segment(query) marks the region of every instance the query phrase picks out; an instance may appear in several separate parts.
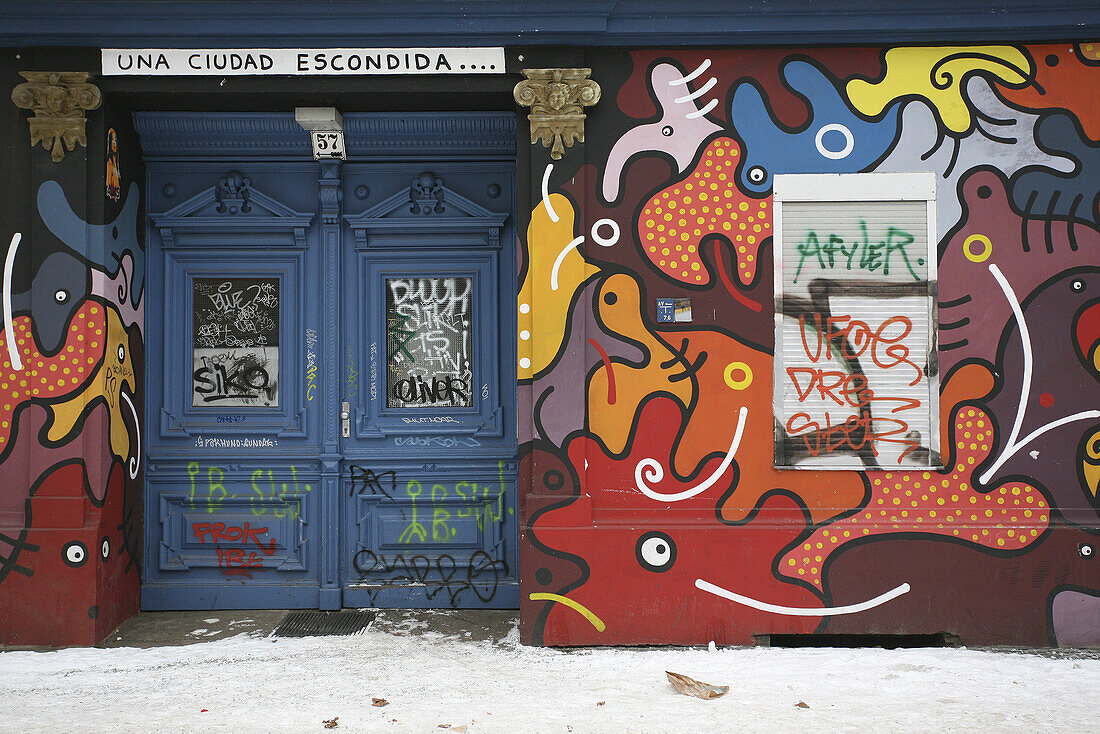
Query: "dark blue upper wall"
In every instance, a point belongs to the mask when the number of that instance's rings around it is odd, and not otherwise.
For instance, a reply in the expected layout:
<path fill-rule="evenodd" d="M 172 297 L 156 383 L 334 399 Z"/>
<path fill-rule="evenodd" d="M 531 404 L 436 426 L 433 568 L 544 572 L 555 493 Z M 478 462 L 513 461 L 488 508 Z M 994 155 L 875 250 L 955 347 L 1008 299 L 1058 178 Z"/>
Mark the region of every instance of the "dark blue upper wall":
<path fill-rule="evenodd" d="M 491 45 L 648 46 L 882 43 L 1080 40 L 1100 37 L 1100 4 L 1094 0 L 1011 0 L 968 2 L 964 0 L 725 0 L 558 0 L 554 2 L 527 2 L 523 0 L 426 0 L 376 1 L 244 0 L 194 1 L 104 0 L 97 2 L 66 0 L 0 0 L 0 46 L 197 47 L 199 43 L 215 47 Z"/>

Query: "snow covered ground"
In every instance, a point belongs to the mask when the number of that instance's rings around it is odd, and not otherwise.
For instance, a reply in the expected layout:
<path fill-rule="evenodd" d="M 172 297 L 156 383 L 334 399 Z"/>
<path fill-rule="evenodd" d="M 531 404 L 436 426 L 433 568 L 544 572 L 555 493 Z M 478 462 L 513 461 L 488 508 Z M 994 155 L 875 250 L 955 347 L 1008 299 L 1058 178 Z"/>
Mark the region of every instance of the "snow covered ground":
<path fill-rule="evenodd" d="M 94 649 L 0 653 L 0 732 L 322 732 L 338 716 L 333 732 L 597 733 L 836 732 L 1096 732 L 1100 719 L 1093 696 L 1100 687 L 1100 659 L 958 649 L 797 649 L 737 648 L 713 650 L 679 648 L 558 650 L 520 646 L 516 629 L 502 640 L 477 642 L 433 632 L 413 634 L 371 629 L 354 636 L 283 639 L 244 635 L 181 647 Z M 731 689 L 724 697 L 708 701 L 677 694 L 664 676 L 666 669 Z"/>

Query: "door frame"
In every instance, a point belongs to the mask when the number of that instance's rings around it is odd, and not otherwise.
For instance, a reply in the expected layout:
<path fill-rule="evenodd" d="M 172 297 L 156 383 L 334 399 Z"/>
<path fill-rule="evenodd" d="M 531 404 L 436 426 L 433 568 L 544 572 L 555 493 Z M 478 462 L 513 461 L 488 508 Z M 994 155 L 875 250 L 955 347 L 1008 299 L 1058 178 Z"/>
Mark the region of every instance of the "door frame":
<path fill-rule="evenodd" d="M 173 294 L 165 280 L 163 247 L 166 236 L 177 246 L 190 235 L 213 247 L 214 230 L 197 227 L 181 236 L 180 222 L 154 221 L 167 213 L 165 167 L 215 165 L 227 170 L 284 164 L 313 166 L 318 184 L 312 206 L 295 205 L 278 212 L 279 226 L 295 242 L 286 249 L 299 252 L 305 261 L 315 257 L 319 275 L 330 288 L 339 282 L 343 205 L 357 195 L 356 187 L 347 188 L 343 171 L 367 161 L 500 161 L 516 166 L 517 122 L 514 112 L 432 113 L 351 113 L 343 115 L 349 161 L 317 164 L 310 158 L 308 135 L 295 124 L 291 113 L 140 112 L 133 114 L 145 153 L 148 268 L 151 298 L 145 388 L 146 471 L 142 608 L 148 609 L 303 608 L 336 609 L 343 605 L 342 543 L 321 540 L 340 536 L 342 479 L 346 470 L 339 432 L 342 351 L 340 317 L 333 298 L 314 313 L 307 309 L 286 339 L 288 348 L 304 352 L 305 333 L 312 331 L 316 337 L 318 363 L 316 400 L 304 400 L 307 388 L 299 373 L 307 361 L 302 355 L 281 364 L 286 378 L 297 382 L 287 395 L 306 405 L 304 411 L 289 411 L 289 423 L 281 423 L 289 444 L 255 457 L 282 467 L 284 488 L 276 502 L 299 501 L 301 513 L 310 513 L 309 526 L 294 552 L 301 565 L 298 582 L 263 585 L 255 579 L 198 579 L 188 563 L 211 563 L 206 549 L 183 549 L 186 533 L 177 528 L 170 532 L 172 503 L 187 493 L 196 476 L 188 470 L 193 461 L 217 460 L 228 465 L 241 464 L 240 453 L 225 447 L 196 446 L 195 427 L 174 425 L 161 411 L 167 366 L 162 347 L 168 337 L 163 321 L 154 323 Z M 502 302 L 499 326 L 513 352 L 501 361 L 500 389 L 511 405 L 499 418 L 511 434 L 512 450 L 505 470 L 516 478 L 515 345 L 514 309 Z M 505 281 L 515 270 L 514 234 L 503 239 L 501 267 Z M 238 485 L 220 481 L 230 496 L 251 493 L 246 477 L 237 477 Z M 314 216 L 308 228 L 291 220 L 303 213 Z M 287 486 L 303 486 L 297 498 Z M 300 275 L 315 266 L 306 264 L 297 271 Z M 510 203 L 514 224 L 515 200 Z"/>

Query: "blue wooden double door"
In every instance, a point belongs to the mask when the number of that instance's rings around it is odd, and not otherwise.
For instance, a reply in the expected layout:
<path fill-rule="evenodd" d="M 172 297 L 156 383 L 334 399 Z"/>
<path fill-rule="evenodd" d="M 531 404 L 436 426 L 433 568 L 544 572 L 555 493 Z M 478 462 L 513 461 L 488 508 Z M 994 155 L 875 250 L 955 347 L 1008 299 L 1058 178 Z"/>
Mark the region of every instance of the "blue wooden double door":
<path fill-rule="evenodd" d="M 288 115 L 195 116 L 147 113 L 135 115 L 145 148 L 147 226 L 145 544 L 142 601 L 145 609 L 405 607 L 517 607 L 518 599 L 516 488 L 514 159 L 499 144 L 515 126 L 510 115 L 470 115 L 468 132 L 453 129 L 454 116 L 419 115 L 420 128 L 437 132 L 400 144 L 409 119 L 347 115 L 349 161 L 315 162 L 306 135 Z M 356 157 L 357 146 L 368 147 L 367 127 L 391 141 L 385 155 Z M 243 137 L 238 153 L 223 139 L 202 137 L 212 128 Z M 488 127 L 496 138 L 479 149 L 476 138 Z"/>

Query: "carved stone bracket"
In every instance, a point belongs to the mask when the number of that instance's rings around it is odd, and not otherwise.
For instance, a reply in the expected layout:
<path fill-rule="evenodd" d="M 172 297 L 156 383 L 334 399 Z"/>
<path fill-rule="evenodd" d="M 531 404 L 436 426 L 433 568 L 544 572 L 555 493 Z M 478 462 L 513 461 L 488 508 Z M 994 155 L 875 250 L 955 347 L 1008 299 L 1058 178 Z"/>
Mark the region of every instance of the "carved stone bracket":
<path fill-rule="evenodd" d="M 250 200 L 251 196 L 251 180 L 238 171 L 233 170 L 229 172 L 219 180 L 215 188 L 215 197 L 217 204 L 215 209 L 218 213 L 236 215 L 240 213 L 248 214 L 252 209 Z"/>
<path fill-rule="evenodd" d="M 444 203 L 445 193 L 443 180 L 430 172 L 424 172 L 418 177 L 413 179 L 410 188 L 410 211 L 415 214 L 421 213 L 427 215 L 434 213 L 442 213 L 447 210 Z"/>
<path fill-rule="evenodd" d="M 94 85 L 87 82 L 92 75 L 85 72 L 19 72 L 28 82 L 17 85 L 12 92 L 12 100 L 18 108 L 32 110 L 35 115 L 28 119 L 32 147 L 41 142 L 44 149 L 51 152 L 51 159 L 57 163 L 64 158 L 66 147 L 71 152 L 78 143 L 86 147 L 85 111 L 97 109 L 102 101 L 101 91 Z"/>
<path fill-rule="evenodd" d="M 595 81 L 589 79 L 592 69 L 584 68 L 568 69 L 525 69 L 521 71 L 527 80 L 519 82 L 514 89 L 514 98 L 519 105 L 532 108 L 528 118 L 531 125 L 531 143 L 542 142 L 543 146 L 551 148 L 551 158 L 558 160 L 562 158 L 566 147 L 571 147 L 575 141 L 584 142 L 584 107 L 596 104 L 600 100 L 601 89 Z"/>

